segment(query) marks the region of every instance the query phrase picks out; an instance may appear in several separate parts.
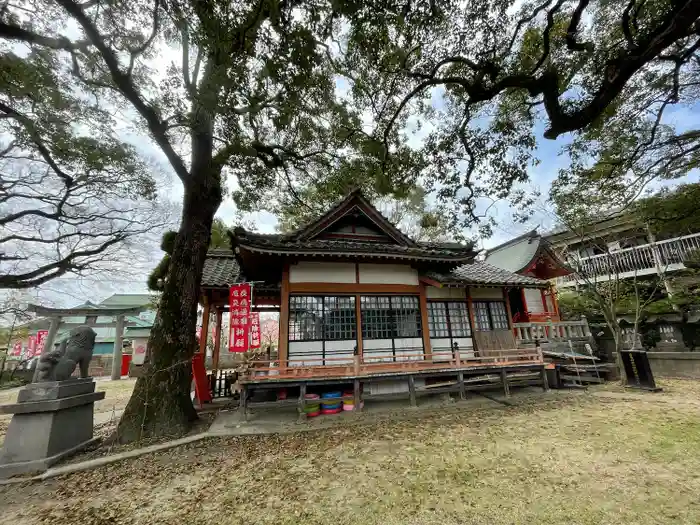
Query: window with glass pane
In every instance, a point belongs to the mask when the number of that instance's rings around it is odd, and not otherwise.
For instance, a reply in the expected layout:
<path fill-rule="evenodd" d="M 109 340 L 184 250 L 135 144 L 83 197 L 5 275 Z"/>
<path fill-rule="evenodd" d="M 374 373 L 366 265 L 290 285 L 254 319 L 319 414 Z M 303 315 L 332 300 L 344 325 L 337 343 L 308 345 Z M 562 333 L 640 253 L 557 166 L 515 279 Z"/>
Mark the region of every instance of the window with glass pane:
<path fill-rule="evenodd" d="M 478 331 L 487 331 L 492 330 L 490 320 L 488 303 L 484 302 L 473 302 L 474 314 L 474 318 L 475 324 L 474 329 Z"/>
<path fill-rule="evenodd" d="M 450 329 L 452 337 L 471 337 L 471 330 L 468 311 L 467 304 L 462 302 L 448 302 L 447 304 L 449 316 Z"/>
<path fill-rule="evenodd" d="M 305 296 L 290 296 L 289 303 L 289 341 L 298 341 L 321 340 L 323 336 L 323 297 Z"/>
<path fill-rule="evenodd" d="M 361 296 L 361 305 L 362 327 L 363 339 L 388 339 L 421 337 L 421 319 L 418 296 Z"/>
<path fill-rule="evenodd" d="M 391 304 L 395 319 L 396 329 L 396 337 L 404 338 L 421 337 L 421 321 L 418 297 L 412 296 L 395 296 L 390 298 Z"/>
<path fill-rule="evenodd" d="M 324 297 L 325 306 L 323 319 L 325 340 L 343 340 L 356 339 L 356 321 L 355 296 L 342 296 L 340 297 Z"/>
<path fill-rule="evenodd" d="M 489 304 L 490 314 L 491 314 L 492 326 L 494 330 L 504 329 L 508 329 L 509 327 L 507 312 L 505 306 L 504 302 L 491 302 L 487 304 Z"/>
<path fill-rule="evenodd" d="M 362 334 L 364 339 L 388 339 L 393 338 L 394 332 L 394 322 L 391 309 L 390 298 L 386 296 L 361 296 L 361 302 Z"/>
<path fill-rule="evenodd" d="M 449 332 L 447 320 L 447 311 L 446 304 L 442 302 L 428 302 L 428 320 L 430 337 L 435 338 L 445 338 L 449 337 Z"/>

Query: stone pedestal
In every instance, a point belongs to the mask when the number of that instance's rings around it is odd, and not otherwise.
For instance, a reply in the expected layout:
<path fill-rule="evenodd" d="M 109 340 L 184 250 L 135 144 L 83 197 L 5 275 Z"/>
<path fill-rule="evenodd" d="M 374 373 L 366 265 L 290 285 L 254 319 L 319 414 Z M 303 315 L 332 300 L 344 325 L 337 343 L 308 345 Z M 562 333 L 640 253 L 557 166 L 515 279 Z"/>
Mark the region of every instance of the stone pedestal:
<path fill-rule="evenodd" d="M 62 458 L 83 448 L 93 441 L 93 432 L 94 402 L 105 398 L 105 392 L 95 392 L 95 383 L 92 378 L 78 378 L 61 381 L 34 383 L 20 389 L 18 396 L 17 403 L 0 406 L 0 413 L 13 414 L 0 455 L 0 479 L 19 474 L 43 471 Z"/>

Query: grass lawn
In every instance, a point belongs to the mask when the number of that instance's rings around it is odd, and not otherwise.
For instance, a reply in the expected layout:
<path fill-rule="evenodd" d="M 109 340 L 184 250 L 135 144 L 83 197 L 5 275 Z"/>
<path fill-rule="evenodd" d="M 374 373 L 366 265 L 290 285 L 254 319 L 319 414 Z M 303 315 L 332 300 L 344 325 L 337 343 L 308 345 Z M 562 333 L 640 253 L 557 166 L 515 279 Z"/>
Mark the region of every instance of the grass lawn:
<path fill-rule="evenodd" d="M 613 388 L 604 388 L 594 395 L 584 393 L 552 394 L 511 407 L 477 408 L 452 407 L 445 412 L 411 420 L 280 436 L 214 439 L 43 483 L 0 487 L 0 524 L 53 523 L 292 524 L 508 524 L 700 523 L 700 404 L 697 400 L 700 384 L 687 381 L 660 382 L 667 392 L 624 398 Z"/>

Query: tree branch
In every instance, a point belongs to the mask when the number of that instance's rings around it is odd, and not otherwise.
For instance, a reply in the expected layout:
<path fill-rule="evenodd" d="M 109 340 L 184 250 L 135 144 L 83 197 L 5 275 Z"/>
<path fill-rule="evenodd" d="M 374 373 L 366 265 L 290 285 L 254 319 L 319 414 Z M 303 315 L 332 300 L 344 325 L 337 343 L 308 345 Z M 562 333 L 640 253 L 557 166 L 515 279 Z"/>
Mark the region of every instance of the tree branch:
<path fill-rule="evenodd" d="M 566 38 L 567 47 L 571 50 L 592 52 L 594 50 L 594 46 L 591 42 L 581 43 L 577 42 L 576 37 L 578 30 L 578 26 L 583 12 L 589 4 L 589 0 L 580 0 L 573 14 L 567 29 Z"/>
<path fill-rule="evenodd" d="M 177 175 L 183 182 L 187 182 L 189 178 L 189 173 L 183 161 L 174 150 L 166 134 L 165 126 L 155 109 L 147 103 L 134 84 L 131 76 L 122 71 L 116 53 L 108 47 L 103 37 L 95 25 L 87 16 L 80 5 L 73 0 L 56 0 L 73 19 L 80 25 L 90 41 L 98 50 L 118 90 L 133 106 L 144 119 L 153 138 L 163 151 Z"/>

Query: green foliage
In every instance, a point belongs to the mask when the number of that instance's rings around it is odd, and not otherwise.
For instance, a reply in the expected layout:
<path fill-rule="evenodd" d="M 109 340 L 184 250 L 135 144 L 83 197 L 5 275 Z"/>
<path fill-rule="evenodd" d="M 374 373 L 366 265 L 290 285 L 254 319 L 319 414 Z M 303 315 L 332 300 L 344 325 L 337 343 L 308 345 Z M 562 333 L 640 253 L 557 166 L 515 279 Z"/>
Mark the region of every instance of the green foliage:
<path fill-rule="evenodd" d="M 598 318 L 602 316 L 599 305 L 591 295 L 586 293 L 564 292 L 560 292 L 557 299 L 562 319 L 569 320 L 577 320 L 584 316 L 591 318 Z"/>
<path fill-rule="evenodd" d="M 166 253 L 161 260 L 148 276 L 147 282 L 148 289 L 154 291 L 162 291 L 170 266 L 171 256 L 175 248 L 175 244 L 177 237 L 177 232 L 173 231 L 168 231 L 163 234 L 160 247 Z M 221 219 L 215 218 L 212 225 L 209 247 L 210 249 L 223 248 L 230 248 L 230 239 L 226 225 Z"/>
<path fill-rule="evenodd" d="M 615 204 L 613 193 L 594 190 L 590 179 L 603 185 L 612 169 L 617 179 L 616 190 L 639 188 L 632 173 L 618 162 L 649 139 L 666 153 L 676 146 L 663 142 L 674 134 L 654 129 L 654 112 L 638 112 L 639 108 L 658 108 L 659 102 L 673 95 L 673 103 L 690 104 L 696 99 L 690 83 L 695 73 L 697 35 L 688 36 L 696 14 L 686 18 L 679 5 L 666 2 L 559 2 L 555 3 L 499 1 L 454 2 L 425 0 L 405 4 L 403 8 L 381 10 L 379 2 L 371 2 L 354 12 L 351 20 L 359 20 L 338 37 L 339 47 L 348 51 L 342 62 L 354 102 L 370 111 L 375 120 L 371 127 L 384 145 L 386 163 L 395 157 L 393 142 L 397 133 L 414 138 L 422 161 L 399 181 L 417 180 L 448 209 L 451 228 L 484 221 L 484 202 L 508 199 L 516 211 L 516 219 L 523 219 L 534 199 L 521 190 L 537 160 L 535 149 L 535 131 L 544 126 L 547 139 L 573 132 L 574 143 L 567 151 L 575 161 L 559 183 L 560 191 L 598 206 Z M 668 155 L 671 174 L 654 165 L 655 153 L 645 154 L 636 164 L 662 176 L 674 177 L 691 168 L 689 155 Z M 421 116 L 431 124 L 420 131 L 415 121 Z M 355 68 L 367 59 L 376 71 Z M 601 161 L 591 170 L 590 156 Z M 673 86 L 673 78 L 680 79 L 682 86 Z M 656 38 L 663 33 L 665 44 Z"/>
<path fill-rule="evenodd" d="M 210 249 L 231 249 L 231 243 L 228 229 L 223 220 L 219 218 L 215 218 L 212 225 L 209 246 Z"/>
<path fill-rule="evenodd" d="M 684 184 L 672 189 L 664 188 L 652 196 L 637 201 L 634 205 L 632 211 L 638 215 L 643 223 L 647 224 L 655 234 L 667 237 L 684 235 L 700 231 L 700 186 L 700 182 L 691 184 Z"/>

